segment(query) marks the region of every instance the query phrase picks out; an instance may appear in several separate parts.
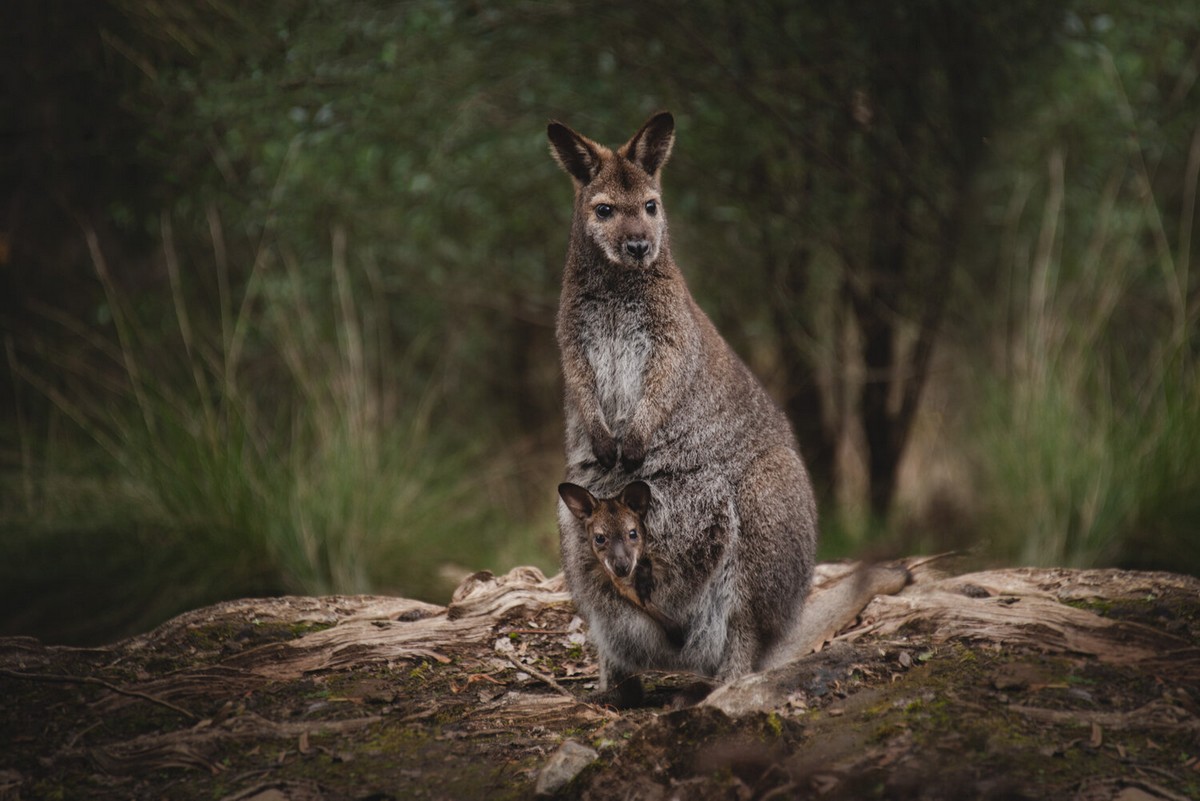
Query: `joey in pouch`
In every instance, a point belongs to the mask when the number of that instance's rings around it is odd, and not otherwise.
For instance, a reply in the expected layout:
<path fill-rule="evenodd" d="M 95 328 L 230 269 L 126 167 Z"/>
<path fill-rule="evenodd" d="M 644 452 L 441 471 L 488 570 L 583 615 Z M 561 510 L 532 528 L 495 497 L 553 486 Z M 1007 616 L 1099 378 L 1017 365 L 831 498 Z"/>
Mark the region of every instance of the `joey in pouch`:
<path fill-rule="evenodd" d="M 635 481 L 624 488 L 617 498 L 597 499 L 583 487 L 568 483 L 559 484 L 558 493 L 569 509 L 584 525 L 584 533 L 590 543 L 597 567 L 607 575 L 614 590 L 643 611 L 662 627 L 670 643 L 676 647 L 683 646 L 684 634 L 681 625 L 662 612 L 653 599 L 655 583 L 652 558 L 646 549 L 648 536 L 644 523 L 644 517 L 650 503 L 650 489 L 644 482 Z"/>

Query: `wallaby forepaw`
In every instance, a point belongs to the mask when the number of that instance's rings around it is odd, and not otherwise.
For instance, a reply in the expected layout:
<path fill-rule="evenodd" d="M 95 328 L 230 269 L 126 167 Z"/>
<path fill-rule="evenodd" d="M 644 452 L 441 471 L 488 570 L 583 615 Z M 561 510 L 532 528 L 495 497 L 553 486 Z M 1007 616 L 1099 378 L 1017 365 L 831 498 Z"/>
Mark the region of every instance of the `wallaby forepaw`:
<path fill-rule="evenodd" d="M 639 437 L 627 436 L 621 446 L 621 460 L 624 470 L 628 473 L 632 473 L 644 463 L 646 456 L 646 449 L 645 442 Z"/>
<path fill-rule="evenodd" d="M 608 433 L 592 435 L 591 441 L 593 453 L 601 466 L 606 469 L 612 469 L 617 462 L 618 448 L 616 440 Z"/>

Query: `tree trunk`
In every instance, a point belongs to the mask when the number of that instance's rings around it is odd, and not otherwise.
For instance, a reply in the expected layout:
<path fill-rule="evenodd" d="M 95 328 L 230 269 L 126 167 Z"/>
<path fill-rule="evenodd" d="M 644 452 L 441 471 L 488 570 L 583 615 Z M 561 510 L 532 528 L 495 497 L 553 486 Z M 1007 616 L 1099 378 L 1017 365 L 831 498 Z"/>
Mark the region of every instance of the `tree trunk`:
<path fill-rule="evenodd" d="M 785 378 L 784 410 L 792 424 L 818 498 L 828 499 L 834 496 L 835 466 L 837 443 L 836 426 L 831 428 L 823 392 L 818 379 L 819 371 L 804 343 L 814 341 L 817 335 L 810 326 L 797 321 L 800 300 L 806 296 L 811 260 L 811 250 L 805 247 L 789 261 L 784 269 L 776 271 L 775 290 L 771 295 L 771 310 L 779 340 L 779 350 Z"/>
<path fill-rule="evenodd" d="M 904 201 L 897 198 L 887 186 L 880 186 L 873 207 L 870 250 L 864 275 L 850 279 L 851 298 L 859 333 L 865 376 L 860 395 L 859 414 L 866 441 L 869 484 L 869 505 L 873 516 L 881 520 L 886 518 L 894 494 L 902 448 L 907 432 L 899 430 L 899 425 L 908 421 L 898 421 L 890 405 L 894 383 L 922 379 L 917 376 L 903 374 L 897 367 L 896 328 L 899 321 L 898 299 L 905 284 L 907 249 L 903 227 Z M 866 283 L 865 287 L 856 286 L 856 281 Z"/>

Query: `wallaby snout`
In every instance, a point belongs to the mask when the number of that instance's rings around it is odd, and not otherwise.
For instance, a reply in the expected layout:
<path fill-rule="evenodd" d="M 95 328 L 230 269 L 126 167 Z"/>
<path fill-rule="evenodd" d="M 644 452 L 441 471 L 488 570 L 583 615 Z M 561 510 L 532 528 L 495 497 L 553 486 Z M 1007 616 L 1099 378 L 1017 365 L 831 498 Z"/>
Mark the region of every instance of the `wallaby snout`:
<path fill-rule="evenodd" d="M 614 575 L 619 578 L 625 578 L 629 576 L 632 571 L 633 567 L 632 563 L 626 559 L 622 558 L 614 558 L 609 561 L 609 565 Z"/>
<path fill-rule="evenodd" d="M 644 259 L 651 249 L 650 243 L 645 239 L 630 239 L 625 242 L 624 248 L 627 253 L 634 258 L 640 260 Z"/>

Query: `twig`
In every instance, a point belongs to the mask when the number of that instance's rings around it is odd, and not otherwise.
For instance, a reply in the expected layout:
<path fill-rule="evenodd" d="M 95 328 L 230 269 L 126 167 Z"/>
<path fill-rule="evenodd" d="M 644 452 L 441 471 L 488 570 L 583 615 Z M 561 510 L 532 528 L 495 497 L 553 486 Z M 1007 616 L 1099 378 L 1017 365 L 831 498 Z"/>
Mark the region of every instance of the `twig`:
<path fill-rule="evenodd" d="M 510 654 L 505 654 L 506 658 L 519 670 L 528 673 L 549 686 L 558 693 L 574 700 L 579 700 L 576 696 L 557 682 L 557 680 L 550 676 L 540 672 L 528 665 L 522 663 Z"/>
<path fill-rule="evenodd" d="M 520 671 L 527 673 L 546 684 L 560 694 L 579 704 L 592 709 L 608 717 L 618 717 L 614 712 L 598 705 L 582 700 L 561 685 L 557 680 L 550 676 L 540 672 L 528 665 L 523 664 L 510 654 L 505 654 L 506 658 Z"/>
<path fill-rule="evenodd" d="M 768 801 L 773 798 L 780 797 L 792 797 L 799 787 L 795 782 L 789 781 L 788 782 L 773 789 L 761 797 L 761 801 Z"/>
<path fill-rule="evenodd" d="M 1152 792 L 1154 796 L 1172 801 L 1186 801 L 1186 797 L 1174 793 L 1148 781 L 1135 780 L 1127 781 L 1127 786 L 1132 786 L 1147 792 Z M 1136 771 L 1144 774 L 1147 770 L 1177 782 L 1181 780 L 1179 776 L 1167 770 L 1148 764 L 1138 764 L 1133 766 Z"/>
<path fill-rule="evenodd" d="M 0 675 L 12 678 L 55 683 L 78 684 L 90 684 L 102 687 L 119 694 L 148 701 L 171 710 L 191 720 L 198 720 L 198 716 L 181 707 L 163 699 L 135 690 L 125 689 L 104 680 L 93 677 L 76 677 L 53 674 L 29 673 L 0 669 Z"/>
<path fill-rule="evenodd" d="M 907 562 L 901 561 L 902 566 L 911 571 L 915 569 L 943 559 L 958 557 L 963 555 L 962 551 L 953 550 L 932 555 L 914 558 L 911 562 Z"/>
<path fill-rule="evenodd" d="M 89 732 L 102 725 L 103 721 L 101 720 L 96 722 L 91 725 L 72 734 L 65 746 L 65 750 L 69 750 L 72 749 L 81 737 Z"/>

